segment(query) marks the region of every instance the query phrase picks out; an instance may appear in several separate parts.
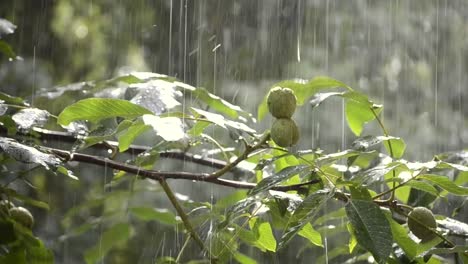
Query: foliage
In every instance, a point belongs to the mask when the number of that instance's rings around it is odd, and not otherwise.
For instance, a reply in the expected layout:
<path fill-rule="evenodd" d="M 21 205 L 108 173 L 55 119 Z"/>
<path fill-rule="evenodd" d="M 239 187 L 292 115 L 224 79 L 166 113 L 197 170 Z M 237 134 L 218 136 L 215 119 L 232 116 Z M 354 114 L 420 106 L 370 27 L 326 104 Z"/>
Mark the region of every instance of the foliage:
<path fill-rule="evenodd" d="M 379 263 L 443 263 L 450 257 L 466 263 L 468 258 L 466 245 L 457 244 L 456 238 L 468 238 L 468 226 L 445 215 L 437 215 L 438 229 L 429 229 L 435 234 L 434 239 L 423 243 L 410 233 L 405 219 L 414 206 L 428 206 L 453 196 L 468 196 L 468 188 L 463 186 L 468 179 L 467 152 L 441 154 L 426 162 L 414 162 L 403 159 L 406 146 L 403 139 L 390 135 L 381 118 L 383 106 L 375 103 L 364 94 L 337 80 L 320 76 L 307 81 L 291 80 L 279 82 L 271 87 L 286 87 L 295 91 L 298 105 L 310 105 L 316 109 L 329 98 L 336 96 L 344 98 L 347 124 L 357 139 L 346 149 L 330 154 L 318 149 L 287 149 L 278 147 L 270 140 L 269 131 L 256 131 L 254 115 L 201 88 L 192 86 L 166 75 L 142 72 L 135 72 L 108 80 L 85 82 L 61 87 L 41 93 L 33 107 L 23 99 L 0 93 L 1 133 L 0 141 L 2 174 L 0 193 L 2 199 L 49 211 L 47 199 L 26 193 L 25 189 L 41 188 L 44 180 L 68 175 L 67 182 L 96 181 L 100 174 L 73 173 L 75 163 L 101 166 L 111 171 L 111 180 L 103 181 L 106 191 L 99 197 L 84 197 L 62 217 L 63 235 L 58 243 L 63 243 L 97 229 L 103 231 L 82 255 L 87 264 L 104 260 L 127 263 L 136 260 L 125 252 L 133 245 L 132 240 L 148 234 L 139 232 L 142 223 L 157 222 L 164 226 L 183 231 L 184 244 L 173 248 L 175 255 L 156 252 L 159 263 L 176 263 L 188 261 L 224 263 L 234 260 L 240 263 L 257 263 L 252 256 L 294 250 L 299 257 L 307 251 L 319 250 L 324 259 L 340 261 L 372 258 Z M 13 220 L 8 213 L 0 211 L 1 261 L 10 263 L 53 262 L 52 253 L 42 240 Z M 190 186 L 200 182 L 206 190 L 211 186 L 224 186 L 225 195 L 216 201 L 196 201 L 174 190 L 178 182 Z M 184 165 L 164 169 L 161 160 L 169 158 L 199 164 L 191 171 Z M 347 237 L 348 244 L 325 250 L 328 237 Z M 144 198 L 154 192 L 163 193 L 167 200 L 159 205 L 144 202 Z M 382 135 L 362 135 L 368 122 L 375 122 L 381 127 Z M 261 120 L 268 112 L 265 98 L 258 109 L 257 115 Z M 52 141 L 71 142 L 70 145 L 53 144 Z M 198 247 L 197 253 L 188 253 L 189 247 Z M 290 246 L 298 241 L 303 245 L 300 249 Z M 163 239 L 160 231 L 156 230 L 156 238 Z M 20 188 L 22 182 L 28 183 L 27 188 Z M 238 191 L 226 193 L 227 187 Z M 78 89 L 82 97 L 75 96 Z"/>

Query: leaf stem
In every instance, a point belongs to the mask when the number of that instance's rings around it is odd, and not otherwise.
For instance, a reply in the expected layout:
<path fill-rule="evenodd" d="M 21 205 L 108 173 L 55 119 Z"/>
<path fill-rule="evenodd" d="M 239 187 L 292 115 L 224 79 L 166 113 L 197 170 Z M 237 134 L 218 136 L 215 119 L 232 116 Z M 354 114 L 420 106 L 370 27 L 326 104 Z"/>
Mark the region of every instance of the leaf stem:
<path fill-rule="evenodd" d="M 381 119 L 379 117 L 375 111 L 371 106 L 370 109 L 378 122 L 383 132 L 384 136 L 388 137 L 389 135 L 389 134 Z M 395 199 L 395 190 L 396 184 L 394 180 L 393 182 L 391 192 L 391 197 L 388 199 L 391 201 Z M 391 140 L 388 140 L 389 152 L 390 155 L 393 160 L 394 157 L 393 149 L 392 147 Z M 392 178 L 394 179 L 396 178 L 396 174 L 395 170 L 392 170 Z"/>
<path fill-rule="evenodd" d="M 189 237 L 193 238 L 196 243 L 198 244 L 201 249 L 207 252 L 210 257 L 211 258 L 215 258 L 212 254 L 208 247 L 207 247 L 198 235 L 194 229 L 187 215 L 184 211 L 182 207 L 177 200 L 176 196 L 175 195 L 165 179 L 160 179 L 159 182 L 164 191 L 180 217 L 185 227 L 185 228 L 190 235 Z"/>
<path fill-rule="evenodd" d="M 254 145 L 246 145 L 244 152 L 239 156 L 231 163 L 228 163 L 227 165 L 220 169 L 210 174 L 207 178 L 207 179 L 211 179 L 218 178 L 226 173 L 232 169 L 236 166 L 242 161 L 247 159 L 249 155 L 250 154 L 255 151 L 264 147 L 265 143 L 269 140 L 271 134 L 267 133 Z"/>

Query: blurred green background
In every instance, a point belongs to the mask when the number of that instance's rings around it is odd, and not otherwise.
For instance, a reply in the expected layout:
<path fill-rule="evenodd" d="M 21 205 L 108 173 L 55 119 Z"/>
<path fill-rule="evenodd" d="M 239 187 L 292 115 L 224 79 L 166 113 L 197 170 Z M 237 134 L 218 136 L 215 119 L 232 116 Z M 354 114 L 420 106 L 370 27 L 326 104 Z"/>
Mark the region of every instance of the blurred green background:
<path fill-rule="evenodd" d="M 288 0 L 266 1 L 169 0 L 99 1 L 64 0 L 0 1 L 0 16 L 9 20 L 18 26 L 16 32 L 4 38 L 23 59 L 14 61 L 0 60 L 0 91 L 29 98 L 34 105 L 34 95 L 41 90 L 80 81 L 109 78 L 118 74 L 134 71 L 150 71 L 174 76 L 192 85 L 205 87 L 212 92 L 254 113 L 264 95 L 274 83 L 280 80 L 296 78 L 310 79 L 319 75 L 327 75 L 369 95 L 377 103 L 384 105 L 384 122 L 392 135 L 404 138 L 408 146 L 404 159 L 430 160 L 434 154 L 466 148 L 468 141 L 468 87 L 468 2 L 464 0 L 380 1 L 363 0 L 349 1 Z M 346 126 L 341 99 L 333 99 L 314 111 L 305 104 L 294 116 L 300 125 L 302 135 L 299 148 L 320 148 L 329 151 L 348 148 L 355 138 Z M 51 201 L 57 209 L 55 217 L 44 214 L 43 225 L 39 232 L 54 241 L 61 231 L 57 229 L 60 214 L 76 202 L 66 201 L 61 202 L 52 197 Z M 58 259 L 64 263 L 80 263 L 80 251 L 90 245 L 79 245 L 77 241 L 55 246 L 60 255 Z M 152 246 L 129 248 L 126 254 L 144 262 L 163 254 L 154 240 Z M 256 125 L 258 129 L 268 128 L 272 120 L 268 118 Z M 379 134 L 377 126 L 370 125 L 363 134 Z M 85 197 L 86 193 L 77 193 L 75 198 Z M 51 185 L 50 190 L 56 190 L 58 185 Z"/>

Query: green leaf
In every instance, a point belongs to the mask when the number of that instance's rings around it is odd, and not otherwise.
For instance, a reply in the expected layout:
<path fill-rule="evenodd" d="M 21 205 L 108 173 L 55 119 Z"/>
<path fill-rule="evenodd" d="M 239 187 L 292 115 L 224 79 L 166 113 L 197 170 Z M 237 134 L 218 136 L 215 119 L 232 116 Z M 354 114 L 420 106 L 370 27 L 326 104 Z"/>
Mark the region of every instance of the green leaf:
<path fill-rule="evenodd" d="M 297 166 L 293 166 L 287 167 L 276 173 L 262 180 L 251 190 L 250 194 L 253 195 L 264 191 L 269 189 L 282 182 L 285 181 L 293 176 L 306 170 L 310 167 L 309 166 L 303 165 L 299 165 Z"/>
<path fill-rule="evenodd" d="M 297 100 L 297 105 L 303 105 L 308 98 L 321 90 L 326 89 L 331 89 L 339 87 L 347 88 L 348 90 L 352 90 L 349 86 L 337 80 L 324 76 L 319 76 L 309 81 L 299 80 L 290 80 L 282 81 L 271 86 L 273 87 L 282 87 L 289 88 L 293 90 L 296 96 Z M 267 99 L 267 93 L 258 108 L 258 120 L 262 120 L 268 112 Z"/>
<path fill-rule="evenodd" d="M 27 256 L 26 254 L 28 264 L 53 264 L 54 262 L 54 256 L 52 251 L 48 249 L 41 243 L 41 245 L 32 247 L 30 246 L 26 248 Z"/>
<path fill-rule="evenodd" d="M 439 195 L 439 191 L 432 185 L 422 181 L 414 180 L 413 180 L 406 182 L 405 185 L 415 189 L 429 193 L 435 196 L 437 196 Z"/>
<path fill-rule="evenodd" d="M 84 142 L 85 140 L 85 146 L 83 147 L 88 147 L 103 141 L 113 139 L 116 134 L 124 130 L 129 128 L 133 123 L 131 121 L 127 120 L 123 120 L 123 121 L 119 123 L 118 127 L 116 129 L 106 128 L 102 131 L 98 130 L 93 131 L 91 135 L 85 137 Z M 98 133 L 99 131 L 99 135 L 97 135 Z"/>
<path fill-rule="evenodd" d="M 15 58 L 16 56 L 15 52 L 13 50 L 9 44 L 2 40 L 0 40 L 0 53 L 2 53 L 9 58 Z"/>
<path fill-rule="evenodd" d="M 34 199 L 28 196 L 17 193 L 14 189 L 0 187 L 0 193 L 3 193 L 10 197 L 15 198 L 22 201 L 23 202 L 32 206 L 48 210 L 50 210 L 50 208 L 48 204 L 44 202 L 37 200 Z"/>
<path fill-rule="evenodd" d="M 310 223 L 308 223 L 303 226 L 303 228 L 297 234 L 307 239 L 308 241 L 317 246 L 323 247 L 322 237 L 321 236 L 320 232 L 316 231 Z"/>
<path fill-rule="evenodd" d="M 133 122 L 129 128 L 118 136 L 118 141 L 119 151 L 122 152 L 126 151 L 137 137 L 149 129 L 150 127 L 149 125 L 145 125 L 141 120 L 136 120 L 138 121 Z"/>
<path fill-rule="evenodd" d="M 178 223 L 174 214 L 171 212 L 165 209 L 157 209 L 149 207 L 134 207 L 130 209 L 130 211 L 134 216 L 143 221 L 152 221 L 152 220 L 160 222 L 164 224 L 170 225 L 174 225 Z"/>
<path fill-rule="evenodd" d="M 152 114 L 152 112 L 142 107 L 125 100 L 108 98 L 89 98 L 87 99 L 81 100 L 65 108 L 58 117 L 58 123 L 61 125 L 68 125 L 70 122 L 80 120 L 86 120 L 92 122 L 97 122 L 104 119 L 115 117 L 121 117 L 130 119 L 139 117 L 145 114 Z"/>
<path fill-rule="evenodd" d="M 225 129 L 228 129 L 228 127 L 232 128 L 248 133 L 252 134 L 256 132 L 255 130 L 247 126 L 246 124 L 226 119 L 222 115 L 206 111 L 196 108 L 192 107 L 192 110 L 199 115 L 204 117 L 205 118 L 209 121 Z"/>
<path fill-rule="evenodd" d="M 145 125 L 151 126 L 157 135 L 161 137 L 166 141 L 177 141 L 182 140 L 186 136 L 184 131 L 183 124 L 180 118 L 174 117 L 164 117 L 162 118 L 158 116 L 152 115 L 143 115 L 143 121 Z"/>
<path fill-rule="evenodd" d="M 371 201 L 359 200 L 351 200 L 345 207 L 347 215 L 354 229 L 356 238 L 357 238 L 359 244 L 365 249 L 372 253 L 378 263 L 385 263 L 392 251 L 392 244 L 393 240 L 390 225 L 384 214 L 381 210 L 380 207 Z"/>
<path fill-rule="evenodd" d="M 239 112 L 246 113 L 238 106 L 230 103 L 213 94 L 208 92 L 206 89 L 202 88 L 196 88 L 196 90 L 192 92 L 197 98 L 198 99 L 204 102 L 209 106 L 217 111 L 227 115 L 232 118 L 237 118 Z"/>
<path fill-rule="evenodd" d="M 405 142 L 400 138 L 392 137 L 382 137 L 382 140 L 385 140 L 384 145 L 388 153 L 394 158 L 401 158 L 405 152 L 406 146 Z"/>
<path fill-rule="evenodd" d="M 435 184 L 436 184 L 450 193 L 456 195 L 463 196 L 467 196 L 468 194 L 468 188 L 466 187 L 456 185 L 453 181 L 451 181 L 448 177 L 444 176 L 429 174 L 426 174 L 418 176 L 419 179 L 423 179 L 431 182 Z"/>
<path fill-rule="evenodd" d="M 463 246 L 459 245 L 451 248 L 436 248 L 430 249 L 427 253 L 428 255 L 437 254 L 448 254 L 459 253 L 463 253 L 468 252 L 468 246 Z"/>
<path fill-rule="evenodd" d="M 375 105 L 367 99 L 367 96 L 361 94 L 356 92 L 350 92 L 342 96 L 348 99 L 346 103 L 346 117 L 348 125 L 352 131 L 356 136 L 360 135 L 363 129 L 363 127 L 366 123 L 375 119 L 375 115 L 379 114 L 381 110 L 381 107 Z"/>
<path fill-rule="evenodd" d="M 308 223 L 314 218 L 321 209 L 324 204 L 333 196 L 334 192 L 327 190 L 320 190 L 308 196 L 298 207 L 294 212 L 284 230 L 281 240 L 279 244 L 279 248 L 284 248 L 291 239 Z"/>
<path fill-rule="evenodd" d="M 56 172 L 58 172 L 74 180 L 79 180 L 78 177 L 75 176 L 72 171 L 69 170 L 62 166 L 57 166 Z"/>
<path fill-rule="evenodd" d="M 235 252 L 233 256 L 235 260 L 241 264 L 256 264 L 257 262 L 253 259 L 239 252 Z"/>
<path fill-rule="evenodd" d="M 273 232 L 270 223 L 269 223 L 258 218 L 259 217 L 254 217 L 249 220 L 249 225 L 256 235 L 256 239 L 255 244 L 258 247 L 263 250 L 267 250 L 272 252 L 276 252 L 276 240 L 274 236 L 273 237 Z"/>
<path fill-rule="evenodd" d="M 127 223 L 118 223 L 106 230 L 101 236 L 98 243 L 93 247 L 89 249 L 84 253 L 86 262 L 89 264 L 98 262 L 101 259 L 114 247 L 125 242 L 130 238 L 131 232 L 131 226 Z"/>
<path fill-rule="evenodd" d="M 386 213 L 385 215 L 390 224 L 391 229 L 393 238 L 398 245 L 402 249 L 409 259 L 409 260 L 413 260 L 417 255 L 418 254 L 417 243 L 412 240 L 408 235 L 408 230 L 403 227 L 403 226 L 399 224 L 394 220 L 393 219 L 390 213 Z"/>
<path fill-rule="evenodd" d="M 5 93 L 1 92 L 0 93 L 0 100 L 5 102 L 6 103 L 11 104 L 24 106 L 28 106 L 24 101 L 22 98 L 18 97 L 14 97 Z"/>

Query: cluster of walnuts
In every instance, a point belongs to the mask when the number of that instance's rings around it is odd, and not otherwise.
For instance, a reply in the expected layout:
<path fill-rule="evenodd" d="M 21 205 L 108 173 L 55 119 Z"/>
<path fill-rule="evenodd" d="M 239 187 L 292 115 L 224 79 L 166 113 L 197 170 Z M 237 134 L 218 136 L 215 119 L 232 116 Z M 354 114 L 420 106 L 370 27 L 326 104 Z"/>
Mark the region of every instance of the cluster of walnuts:
<path fill-rule="evenodd" d="M 26 208 L 22 207 L 16 207 L 11 201 L 5 200 L 1 200 L 0 203 L 0 219 L 3 218 L 7 218 L 11 219 L 27 228 L 32 229 L 32 228 L 34 224 L 34 219 L 31 213 Z"/>
<path fill-rule="evenodd" d="M 269 111 L 276 119 L 272 125 L 271 130 L 271 138 L 278 146 L 285 147 L 289 147 L 295 145 L 299 139 L 299 130 L 295 121 L 291 119 L 292 116 L 296 108 L 296 97 L 293 91 L 289 88 L 275 87 L 270 90 L 267 98 L 267 102 Z"/>

